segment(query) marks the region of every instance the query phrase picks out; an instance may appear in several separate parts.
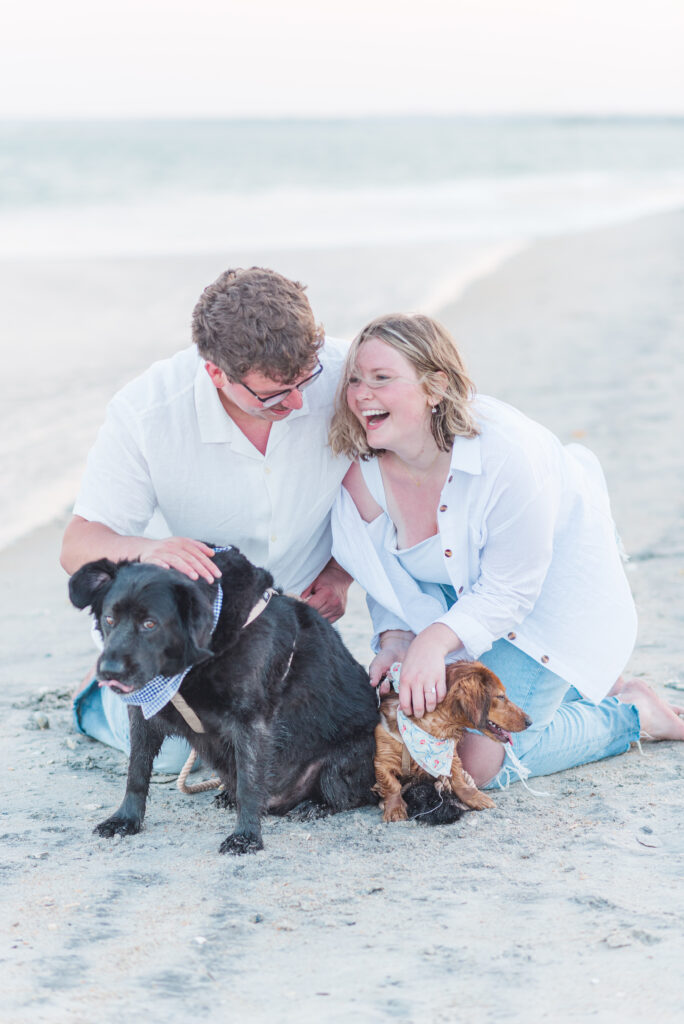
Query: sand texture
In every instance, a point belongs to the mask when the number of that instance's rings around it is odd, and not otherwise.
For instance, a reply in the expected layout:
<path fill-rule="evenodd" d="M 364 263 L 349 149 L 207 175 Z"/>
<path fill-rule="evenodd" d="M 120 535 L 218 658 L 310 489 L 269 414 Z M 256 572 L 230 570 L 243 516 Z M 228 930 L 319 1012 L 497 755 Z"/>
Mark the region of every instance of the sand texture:
<path fill-rule="evenodd" d="M 234 816 L 212 806 L 212 794 L 184 797 L 170 783 L 154 780 L 145 827 L 140 836 L 109 841 L 92 836 L 92 828 L 119 804 L 125 784 L 126 758 L 72 731 L 67 694 L 93 658 L 86 623 L 67 603 L 65 579 L 56 562 L 62 522 L 54 522 L 0 553 L 4 788 L 2 807 L 2 1021 L 88 1024 L 133 1019 L 178 1024 L 182 1021 L 413 1022 L 682 1020 L 684 1013 L 684 831 L 684 751 L 681 744 L 646 745 L 617 758 L 531 782 L 537 796 L 516 785 L 496 796 L 496 810 L 468 814 L 455 826 L 431 829 L 412 823 L 385 827 L 374 807 L 307 825 L 269 817 L 264 823 L 265 852 L 238 860 L 217 854 Z M 684 215 L 678 214 L 533 246 L 475 285 L 442 316 L 462 341 L 479 388 L 512 402 L 553 428 L 564 441 L 581 439 L 600 456 L 608 479 L 616 521 L 632 558 L 629 569 L 642 623 L 631 670 L 674 699 L 684 679 L 683 300 Z M 341 629 L 358 657 L 368 661 L 368 627 L 362 595 L 356 590 Z"/>

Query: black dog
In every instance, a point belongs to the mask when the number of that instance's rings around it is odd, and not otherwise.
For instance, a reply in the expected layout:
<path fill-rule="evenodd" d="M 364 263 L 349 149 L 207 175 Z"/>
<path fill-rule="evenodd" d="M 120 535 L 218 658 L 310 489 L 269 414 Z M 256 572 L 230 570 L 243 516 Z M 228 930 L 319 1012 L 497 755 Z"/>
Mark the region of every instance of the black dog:
<path fill-rule="evenodd" d="M 329 623 L 305 603 L 275 592 L 256 619 L 245 623 L 273 581 L 270 573 L 255 567 L 234 548 L 214 556 L 222 575 L 223 604 L 216 627 L 212 630 L 217 584 L 191 580 L 177 571 L 135 562 L 92 561 L 70 578 L 69 595 L 76 608 L 90 607 L 105 644 L 97 668 L 97 679 L 121 694 L 139 690 L 156 676 L 172 676 L 193 665 L 178 691 L 205 731 L 196 732 L 170 702 L 146 721 L 139 707 L 129 706 L 131 751 L 126 792 L 120 808 L 94 830 L 102 836 L 137 833 L 143 821 L 153 761 L 166 735 L 183 735 L 219 776 L 225 788 L 224 802 L 237 804 L 236 829 L 223 841 L 219 852 L 246 853 L 263 848 L 260 818 L 265 811 L 282 815 L 306 801 L 314 801 L 318 815 L 337 812 L 374 802 L 373 732 L 378 720 L 375 695 L 365 670 L 355 661 Z"/>
<path fill-rule="evenodd" d="M 433 826 L 451 824 L 459 820 L 468 808 L 452 793 L 445 788 L 439 793 L 435 787 L 434 780 L 429 781 L 415 780 L 402 787 L 401 794 L 406 806 L 408 819 L 416 821 L 420 824 Z"/>

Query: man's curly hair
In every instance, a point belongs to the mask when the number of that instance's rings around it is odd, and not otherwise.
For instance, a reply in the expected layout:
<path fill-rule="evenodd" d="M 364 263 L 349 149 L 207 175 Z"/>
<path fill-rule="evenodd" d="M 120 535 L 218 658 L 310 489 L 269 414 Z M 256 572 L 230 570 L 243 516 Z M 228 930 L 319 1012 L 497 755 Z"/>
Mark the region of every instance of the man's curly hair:
<path fill-rule="evenodd" d="M 251 371 L 256 371 L 278 382 L 290 383 L 310 371 L 324 339 L 323 327 L 316 323 L 303 286 L 269 269 L 254 267 L 249 269 L 233 269 L 225 271 L 214 283 L 205 288 L 192 314 L 192 335 L 201 356 L 221 368 L 232 381 L 238 381 Z"/>

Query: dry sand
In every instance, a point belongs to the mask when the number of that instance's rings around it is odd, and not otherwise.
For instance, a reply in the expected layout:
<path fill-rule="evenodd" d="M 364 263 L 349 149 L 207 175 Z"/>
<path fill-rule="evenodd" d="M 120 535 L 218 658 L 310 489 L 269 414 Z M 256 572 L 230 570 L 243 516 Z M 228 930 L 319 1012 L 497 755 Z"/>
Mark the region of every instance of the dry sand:
<path fill-rule="evenodd" d="M 0 554 L 3 659 L 1 680 L 5 792 L 2 807 L 3 1022 L 107 1022 L 132 1017 L 153 1021 L 463 1021 L 681 1020 L 683 1015 L 684 909 L 683 863 L 684 749 L 669 742 L 533 782 L 545 795 L 533 796 L 518 785 L 498 795 L 495 811 L 468 814 L 453 827 L 383 826 L 373 808 L 306 825 L 270 818 L 264 824 L 265 852 L 242 859 L 220 857 L 216 849 L 231 827 L 232 814 L 213 808 L 211 794 L 184 797 L 170 784 L 155 780 L 143 833 L 111 842 L 94 837 L 90 829 L 118 805 L 126 780 L 123 756 L 72 732 L 66 694 L 92 657 L 85 621 L 67 603 L 64 577 L 56 563 L 61 523 L 53 523 Z M 498 394 L 550 425 L 565 440 L 580 438 L 600 455 L 611 487 L 615 516 L 632 557 L 630 572 L 641 617 L 640 639 L 630 669 L 651 679 L 663 695 L 683 696 L 664 686 L 684 679 L 682 587 L 684 583 L 682 355 L 684 214 L 539 244 L 476 285 L 443 317 L 462 339 L 481 390 Z M 367 660 L 368 629 L 361 595 L 356 591 L 341 629 L 359 658 Z"/>

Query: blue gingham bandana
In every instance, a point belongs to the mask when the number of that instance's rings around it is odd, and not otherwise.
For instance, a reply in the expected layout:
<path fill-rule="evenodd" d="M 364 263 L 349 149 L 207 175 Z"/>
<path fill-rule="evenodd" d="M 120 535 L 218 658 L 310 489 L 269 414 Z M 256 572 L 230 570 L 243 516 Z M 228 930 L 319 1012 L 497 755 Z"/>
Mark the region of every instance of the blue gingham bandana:
<path fill-rule="evenodd" d="M 424 730 L 397 707 L 397 724 L 401 738 L 413 760 L 433 777 L 450 776 L 455 744 L 454 739 L 438 739 Z M 401 667 L 401 663 L 395 662 L 390 669 L 388 675 L 394 689 L 398 694 Z"/>
<path fill-rule="evenodd" d="M 117 694 L 125 703 L 140 706 L 145 720 L 149 719 L 163 708 L 177 693 L 185 677 L 193 666 L 191 664 L 181 672 L 171 677 L 157 675 L 137 691 L 127 694 L 123 693 Z M 213 608 L 213 617 L 212 634 L 216 628 L 220 615 L 223 599 L 223 592 L 220 582 L 216 582 L 217 590 Z M 218 548 L 214 550 L 228 550 Z"/>

